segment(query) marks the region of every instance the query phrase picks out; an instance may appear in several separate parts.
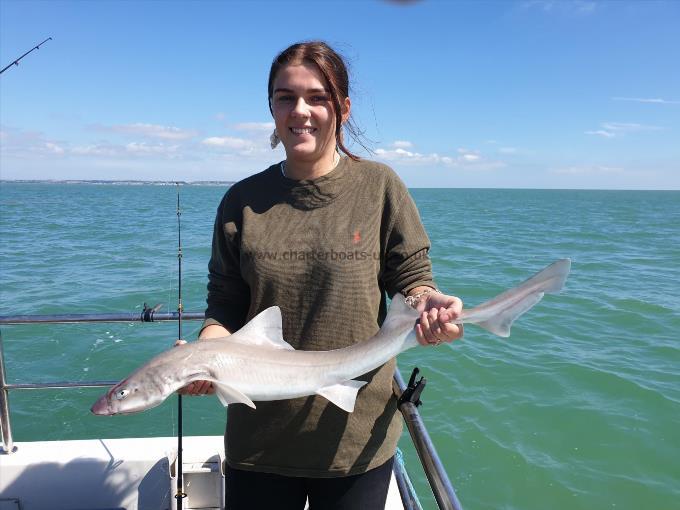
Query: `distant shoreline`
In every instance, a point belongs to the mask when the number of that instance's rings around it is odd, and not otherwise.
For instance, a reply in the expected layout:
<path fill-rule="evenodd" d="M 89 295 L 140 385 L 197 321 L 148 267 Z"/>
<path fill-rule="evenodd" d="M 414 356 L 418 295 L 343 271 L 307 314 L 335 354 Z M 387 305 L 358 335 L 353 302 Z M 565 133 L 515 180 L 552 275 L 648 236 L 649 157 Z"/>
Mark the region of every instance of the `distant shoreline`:
<path fill-rule="evenodd" d="M 196 181 L 168 181 L 146 180 L 108 180 L 104 179 L 98 180 L 58 179 L 0 179 L 0 185 L 5 184 L 73 184 L 96 185 L 118 185 L 139 186 L 143 185 L 168 186 L 179 184 L 183 185 L 200 186 L 233 186 L 237 181 L 220 181 L 216 180 Z M 645 189 L 618 188 L 496 188 L 490 187 L 478 188 L 454 187 L 449 189 L 468 190 L 482 190 L 533 191 L 616 191 L 639 192 L 651 191 L 654 192 L 676 192 L 680 191 L 679 189 L 649 188 Z M 424 187 L 409 187 L 409 189 L 435 189 Z"/>

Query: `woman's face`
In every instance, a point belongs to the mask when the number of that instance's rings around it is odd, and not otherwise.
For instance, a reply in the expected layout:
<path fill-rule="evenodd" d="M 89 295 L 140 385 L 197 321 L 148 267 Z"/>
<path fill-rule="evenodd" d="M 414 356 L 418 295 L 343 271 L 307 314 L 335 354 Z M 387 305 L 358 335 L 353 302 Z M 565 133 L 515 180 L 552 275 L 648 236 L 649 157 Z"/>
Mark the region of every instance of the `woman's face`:
<path fill-rule="evenodd" d="M 286 150 L 286 156 L 290 163 L 298 162 L 313 163 L 325 158 L 332 158 L 336 147 L 335 126 L 335 116 L 331 96 L 320 72 L 315 66 L 302 64 L 285 66 L 278 71 L 273 84 L 272 109 L 277 133 Z M 343 103 L 343 122 L 349 114 L 349 98 Z"/>

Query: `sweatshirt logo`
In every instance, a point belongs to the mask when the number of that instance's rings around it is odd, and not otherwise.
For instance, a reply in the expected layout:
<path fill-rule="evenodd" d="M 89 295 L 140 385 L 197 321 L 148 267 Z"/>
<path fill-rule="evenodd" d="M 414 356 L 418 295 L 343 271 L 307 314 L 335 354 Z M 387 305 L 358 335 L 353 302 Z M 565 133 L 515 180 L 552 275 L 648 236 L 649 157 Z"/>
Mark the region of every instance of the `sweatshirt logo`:
<path fill-rule="evenodd" d="M 358 244 L 361 240 L 361 236 L 359 230 L 355 230 L 353 234 L 352 242 L 354 245 Z"/>

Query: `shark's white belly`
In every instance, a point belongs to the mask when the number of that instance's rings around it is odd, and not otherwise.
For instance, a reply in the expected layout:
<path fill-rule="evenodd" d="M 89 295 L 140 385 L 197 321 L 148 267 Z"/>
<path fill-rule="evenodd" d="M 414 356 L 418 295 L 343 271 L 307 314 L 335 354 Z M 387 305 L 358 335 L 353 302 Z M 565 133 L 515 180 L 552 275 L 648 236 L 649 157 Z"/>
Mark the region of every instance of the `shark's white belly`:
<path fill-rule="evenodd" d="M 264 358 L 234 355 L 217 355 L 214 361 L 213 375 L 217 380 L 237 389 L 255 401 L 278 400 L 313 395 L 321 388 L 353 379 L 363 374 L 363 363 L 356 363 L 346 359 L 332 363 L 324 362 L 322 354 L 297 351 L 280 351 Z"/>

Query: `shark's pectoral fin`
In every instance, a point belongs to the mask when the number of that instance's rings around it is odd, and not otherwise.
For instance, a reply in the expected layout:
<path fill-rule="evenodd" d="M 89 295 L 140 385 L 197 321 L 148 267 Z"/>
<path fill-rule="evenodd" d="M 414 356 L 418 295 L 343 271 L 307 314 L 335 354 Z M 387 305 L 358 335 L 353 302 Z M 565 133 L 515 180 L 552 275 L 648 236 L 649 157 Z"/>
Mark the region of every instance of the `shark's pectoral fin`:
<path fill-rule="evenodd" d="M 207 377 L 203 379 L 212 382 L 215 388 L 215 392 L 221 402 L 225 407 L 230 404 L 241 403 L 245 404 L 254 409 L 257 408 L 250 398 L 236 388 L 225 384 L 213 378 Z"/>
<path fill-rule="evenodd" d="M 367 383 L 363 381 L 351 380 L 345 382 L 321 388 L 315 393 L 324 397 L 334 404 L 347 412 L 353 412 L 358 391 Z"/>

